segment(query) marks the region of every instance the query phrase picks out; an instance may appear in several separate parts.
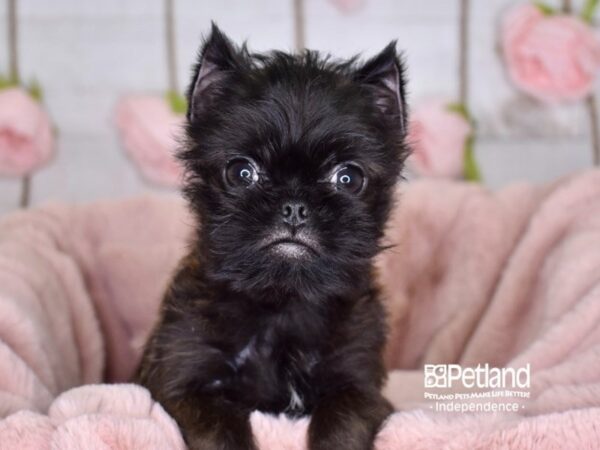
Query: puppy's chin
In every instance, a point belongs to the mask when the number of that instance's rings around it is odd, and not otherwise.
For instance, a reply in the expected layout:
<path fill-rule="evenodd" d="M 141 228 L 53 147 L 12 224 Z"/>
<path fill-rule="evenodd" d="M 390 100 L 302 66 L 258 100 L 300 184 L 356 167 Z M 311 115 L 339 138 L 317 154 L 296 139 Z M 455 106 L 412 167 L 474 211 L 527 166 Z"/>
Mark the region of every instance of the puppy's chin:
<path fill-rule="evenodd" d="M 272 222 L 267 226 L 252 228 L 246 224 L 231 218 L 227 221 L 219 224 L 208 221 L 210 228 L 205 228 L 206 236 L 211 237 L 202 251 L 211 257 L 206 266 L 209 278 L 228 286 L 232 291 L 241 293 L 258 302 L 276 299 L 280 302 L 293 299 L 319 304 L 333 297 L 339 297 L 363 288 L 370 271 L 370 263 L 377 250 L 377 229 L 365 223 L 357 230 L 351 225 L 359 221 L 345 218 L 330 222 L 316 222 L 294 227 Z M 232 214 L 227 217 L 237 217 Z"/>
<path fill-rule="evenodd" d="M 212 267 L 211 277 L 228 285 L 232 290 L 242 293 L 259 302 L 281 301 L 287 299 L 295 299 L 312 303 L 320 303 L 330 297 L 344 294 L 348 289 L 353 288 L 360 277 L 368 272 L 368 267 L 364 264 L 358 265 L 348 261 L 344 264 L 340 264 L 341 255 L 336 255 L 317 246 L 290 240 L 277 240 L 265 245 L 262 241 L 251 245 L 247 248 L 241 248 L 237 255 L 229 254 Z"/>
<path fill-rule="evenodd" d="M 284 241 L 273 244 L 269 249 L 274 257 L 278 257 L 290 262 L 311 258 L 313 254 L 312 250 L 305 245 L 294 241 Z"/>
<path fill-rule="evenodd" d="M 301 229 L 297 232 L 293 232 L 288 229 L 284 229 L 280 228 L 269 234 L 267 238 L 263 239 L 261 243 L 261 250 L 268 252 L 269 256 L 277 259 L 283 263 L 307 262 L 315 258 L 319 258 L 321 249 L 317 239 L 314 238 L 311 233 Z"/>

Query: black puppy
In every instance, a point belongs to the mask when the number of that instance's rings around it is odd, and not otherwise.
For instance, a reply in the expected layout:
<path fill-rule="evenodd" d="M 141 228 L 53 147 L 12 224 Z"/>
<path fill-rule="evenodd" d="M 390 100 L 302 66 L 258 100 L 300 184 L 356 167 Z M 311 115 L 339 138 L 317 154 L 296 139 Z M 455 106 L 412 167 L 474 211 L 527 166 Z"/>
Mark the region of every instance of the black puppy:
<path fill-rule="evenodd" d="M 188 171 L 185 192 L 199 223 L 189 255 L 182 262 L 164 298 L 161 319 L 147 345 L 137 378 L 178 422 L 190 449 L 243 450 L 255 449 L 248 417 L 253 410 L 297 416 L 310 414 L 309 445 L 311 450 L 365 450 L 371 448 L 375 435 L 392 408 L 379 392 L 386 375 L 381 356 L 385 338 L 385 317 L 372 274 L 372 258 L 378 253 L 392 197 L 407 152 L 404 142 L 406 126 L 403 71 L 393 43 L 363 65 L 356 60 L 338 62 L 309 51 L 294 55 L 277 52 L 258 55 L 236 47 L 214 26 L 202 49 L 188 96 L 187 145 L 180 155 Z"/>

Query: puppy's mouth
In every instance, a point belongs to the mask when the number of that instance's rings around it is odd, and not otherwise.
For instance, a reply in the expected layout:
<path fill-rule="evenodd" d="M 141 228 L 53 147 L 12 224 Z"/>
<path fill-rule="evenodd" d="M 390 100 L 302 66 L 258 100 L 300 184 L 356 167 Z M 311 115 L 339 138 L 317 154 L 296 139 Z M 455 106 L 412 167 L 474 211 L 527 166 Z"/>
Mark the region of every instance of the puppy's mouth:
<path fill-rule="evenodd" d="M 275 233 L 267 239 L 263 241 L 262 249 L 268 250 L 280 255 L 292 258 L 298 258 L 311 256 L 314 257 L 319 255 L 318 246 L 314 240 L 305 235 L 301 234 L 292 235 L 285 233 Z"/>

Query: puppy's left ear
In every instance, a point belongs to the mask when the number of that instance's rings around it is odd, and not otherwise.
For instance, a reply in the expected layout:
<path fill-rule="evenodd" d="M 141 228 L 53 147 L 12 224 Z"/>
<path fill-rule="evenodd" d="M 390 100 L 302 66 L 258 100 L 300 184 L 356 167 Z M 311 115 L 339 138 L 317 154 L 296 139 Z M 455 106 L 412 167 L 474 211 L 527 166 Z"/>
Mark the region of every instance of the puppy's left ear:
<path fill-rule="evenodd" d="M 396 48 L 396 41 L 392 41 L 380 53 L 369 60 L 356 70 L 354 77 L 355 81 L 366 87 L 372 93 L 376 106 L 387 119 L 398 124 L 402 134 L 405 134 L 407 129 L 407 111 L 405 95 L 405 84 L 404 75 L 405 71 L 400 58 L 397 53 Z"/>

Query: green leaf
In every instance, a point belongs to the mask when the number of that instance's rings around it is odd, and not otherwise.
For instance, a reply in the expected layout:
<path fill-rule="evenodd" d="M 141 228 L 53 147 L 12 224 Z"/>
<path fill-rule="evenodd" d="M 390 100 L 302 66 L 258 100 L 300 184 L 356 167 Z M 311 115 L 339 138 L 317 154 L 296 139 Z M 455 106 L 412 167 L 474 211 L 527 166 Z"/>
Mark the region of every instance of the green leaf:
<path fill-rule="evenodd" d="M 18 86 L 18 82 L 15 80 L 10 78 L 3 75 L 0 75 L 0 90 Z"/>
<path fill-rule="evenodd" d="M 535 1 L 534 4 L 544 15 L 548 16 L 557 14 L 557 10 L 551 6 L 543 2 L 539 1 Z"/>
<path fill-rule="evenodd" d="M 589 24 L 592 24 L 595 11 L 600 3 L 600 0 L 587 0 L 584 6 L 582 11 L 581 16 L 584 21 Z"/>
<path fill-rule="evenodd" d="M 168 91 L 166 94 L 166 98 L 173 112 L 177 114 L 185 114 L 187 111 L 187 100 L 183 96 L 178 93 L 174 91 Z"/>
<path fill-rule="evenodd" d="M 462 103 L 452 103 L 447 106 L 448 110 L 459 114 L 466 120 L 470 122 L 471 122 L 471 116 L 466 105 Z"/>
<path fill-rule="evenodd" d="M 470 135 L 465 144 L 464 165 L 464 178 L 466 181 L 477 182 L 481 182 L 482 180 L 481 174 L 475 157 L 474 150 L 474 144 L 475 140 L 474 135 Z"/>
<path fill-rule="evenodd" d="M 475 133 L 474 130 L 465 142 L 465 149 L 463 167 L 464 179 L 468 181 L 479 182 L 482 180 L 474 152 Z M 476 127 L 476 125 L 467 106 L 463 103 L 458 102 L 449 104 L 446 108 L 450 111 L 458 114 L 471 124 L 473 131 Z"/>
<path fill-rule="evenodd" d="M 28 92 L 32 98 L 39 102 L 41 102 L 43 98 L 42 90 L 40 85 L 37 80 L 33 79 L 28 86 L 23 86 Z M 13 78 L 7 77 L 3 75 L 0 75 L 0 90 L 20 86 L 19 81 Z"/>
<path fill-rule="evenodd" d="M 43 98 L 43 93 L 41 87 L 39 83 L 36 79 L 33 79 L 30 83 L 27 89 L 32 98 L 39 102 L 42 102 Z"/>

